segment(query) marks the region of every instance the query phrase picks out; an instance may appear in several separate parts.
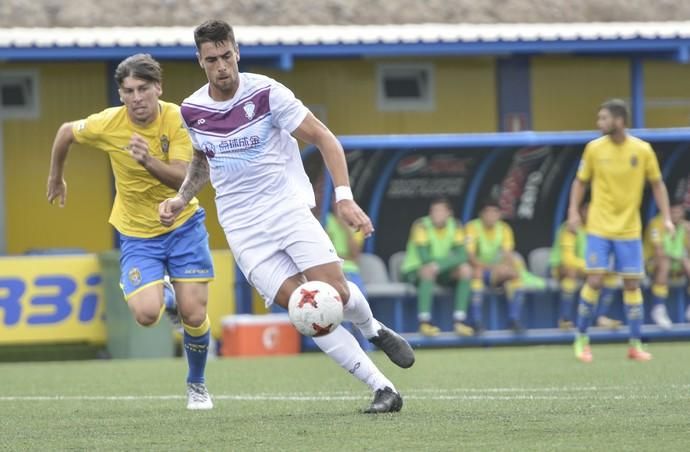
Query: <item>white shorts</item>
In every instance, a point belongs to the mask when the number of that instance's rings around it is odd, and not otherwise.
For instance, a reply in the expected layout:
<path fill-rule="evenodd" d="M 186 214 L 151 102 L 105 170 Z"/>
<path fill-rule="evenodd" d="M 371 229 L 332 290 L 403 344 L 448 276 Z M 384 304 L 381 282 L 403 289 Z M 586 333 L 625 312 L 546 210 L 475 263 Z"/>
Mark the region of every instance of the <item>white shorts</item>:
<path fill-rule="evenodd" d="M 232 230 L 225 229 L 227 240 L 240 269 L 250 283 L 266 301 L 266 306 L 271 306 L 282 284 L 290 277 L 316 266 L 341 261 L 337 255 L 334 246 L 324 229 L 306 206 L 291 212 L 290 215 L 282 215 L 278 218 L 271 217 L 250 229 Z"/>

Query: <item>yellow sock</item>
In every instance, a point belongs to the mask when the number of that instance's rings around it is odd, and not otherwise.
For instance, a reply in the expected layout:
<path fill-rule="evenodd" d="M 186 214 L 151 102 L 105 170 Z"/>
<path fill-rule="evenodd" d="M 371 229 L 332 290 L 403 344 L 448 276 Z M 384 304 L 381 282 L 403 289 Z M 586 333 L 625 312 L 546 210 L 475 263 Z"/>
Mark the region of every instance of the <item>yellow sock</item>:
<path fill-rule="evenodd" d="M 508 298 L 508 299 L 512 299 L 515 293 L 518 289 L 522 287 L 522 282 L 519 278 L 515 278 L 517 279 L 510 280 L 505 283 L 506 294 Z"/>
<path fill-rule="evenodd" d="M 210 328 L 210 321 L 208 315 L 207 315 L 204 321 L 198 327 L 194 327 L 186 324 L 182 321 L 182 325 L 185 331 L 190 335 L 196 337 L 202 336 L 208 332 Z"/>
<path fill-rule="evenodd" d="M 621 286 L 621 281 L 619 276 L 615 274 L 607 274 L 604 278 L 603 285 L 607 288 L 615 289 Z"/>
<path fill-rule="evenodd" d="M 574 293 L 576 289 L 577 285 L 577 281 L 573 278 L 566 277 L 562 279 L 561 284 L 561 288 L 563 292 L 570 293 Z"/>
<path fill-rule="evenodd" d="M 668 286 L 664 284 L 653 284 L 652 287 L 652 294 L 657 297 L 661 298 L 665 298 L 664 299 L 668 297 L 669 291 Z"/>
<path fill-rule="evenodd" d="M 471 282 L 471 291 L 475 292 L 479 292 L 483 290 L 484 289 L 484 285 L 483 280 L 479 279 L 472 279 Z"/>
<path fill-rule="evenodd" d="M 589 284 L 585 283 L 585 284 L 581 290 L 580 295 L 582 299 L 586 302 L 591 305 L 596 305 L 598 302 L 600 291 L 592 288 Z"/>
<path fill-rule="evenodd" d="M 643 301 L 642 290 L 638 288 L 633 290 L 623 290 L 623 300 L 625 305 L 641 305 Z"/>

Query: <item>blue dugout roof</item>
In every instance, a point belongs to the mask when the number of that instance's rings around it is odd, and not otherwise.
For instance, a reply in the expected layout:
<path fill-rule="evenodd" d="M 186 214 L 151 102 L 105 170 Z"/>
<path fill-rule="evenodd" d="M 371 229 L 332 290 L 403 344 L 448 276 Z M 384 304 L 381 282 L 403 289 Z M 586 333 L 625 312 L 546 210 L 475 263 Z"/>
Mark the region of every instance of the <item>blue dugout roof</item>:
<path fill-rule="evenodd" d="M 437 24 L 346 26 L 300 26 L 236 27 L 235 31 L 244 60 L 270 62 L 285 70 L 291 69 L 294 58 L 344 58 L 410 56 L 415 55 L 444 56 L 561 54 L 646 56 L 670 59 L 685 63 L 690 62 L 690 22 L 647 22 L 641 23 L 503 24 Z M 183 59 L 194 58 L 193 27 L 134 27 L 130 28 L 12 28 L 0 30 L 0 60 L 12 61 L 99 60 L 120 59 L 137 52 L 148 52 L 161 59 Z"/>

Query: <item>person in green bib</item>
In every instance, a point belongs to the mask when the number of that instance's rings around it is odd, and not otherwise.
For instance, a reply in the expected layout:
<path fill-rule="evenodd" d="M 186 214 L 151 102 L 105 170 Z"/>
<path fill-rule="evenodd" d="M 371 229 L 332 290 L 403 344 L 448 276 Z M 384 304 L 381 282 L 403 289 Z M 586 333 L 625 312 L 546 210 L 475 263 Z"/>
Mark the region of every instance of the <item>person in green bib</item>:
<path fill-rule="evenodd" d="M 690 244 L 688 229 L 688 223 L 685 219 L 685 210 L 682 200 L 676 200 L 670 208 L 671 219 L 676 227 L 674 235 L 669 234 L 665 229 L 662 216 L 658 215 L 649 222 L 644 235 L 644 254 L 647 270 L 654 280 L 651 288 L 653 305 L 651 312 L 651 317 L 656 324 L 666 330 L 671 329 L 672 323 L 668 315 L 666 304 L 669 291 L 668 287 L 669 279 L 683 277 L 690 278 L 690 260 L 687 255 Z M 690 305 L 686 313 L 686 317 L 690 322 Z"/>
<path fill-rule="evenodd" d="M 334 246 L 337 255 L 343 260 L 342 267 L 346 279 L 352 282 L 359 287 L 362 292 L 366 293 L 364 282 L 361 276 L 359 267 L 357 261 L 361 253 L 364 240 L 364 235 L 359 231 L 354 231 L 333 213 L 329 213 L 327 217 L 325 229 Z"/>
<path fill-rule="evenodd" d="M 586 233 L 585 228 L 582 224 L 576 232 L 572 232 L 565 221 L 558 230 L 551 251 L 549 263 L 553 277 L 559 281 L 560 287 L 559 327 L 564 330 L 569 330 L 575 327 L 572 316 L 574 304 L 577 296 L 578 280 L 584 280 L 585 276 L 586 242 Z M 621 322 L 606 315 L 615 297 L 615 293 L 621 285 L 620 278 L 614 272 L 606 275 L 599 298 L 599 306 L 597 320 L 597 325 L 605 328 L 616 329 L 621 326 Z M 584 225 L 586 221 L 589 203 L 583 203 L 580 207 L 580 214 Z"/>
<path fill-rule="evenodd" d="M 412 225 L 406 249 L 406 254 L 401 269 L 403 280 L 417 285 L 419 332 L 424 336 L 437 336 L 441 330 L 431 322 L 434 287 L 436 283 L 455 286 L 454 328 L 455 334 L 468 336 L 473 334 L 473 329 L 465 323 L 469 297 L 471 269 L 468 263 L 463 229 L 461 223 L 453 217 L 453 211 L 448 198 L 441 197 L 431 201 L 428 215 L 418 219 Z"/>
<path fill-rule="evenodd" d="M 479 217 L 467 223 L 465 230 L 467 237 L 467 248 L 472 268 L 471 293 L 471 304 L 474 326 L 476 334 L 480 334 L 485 330 L 482 318 L 482 309 L 484 289 L 485 285 L 496 287 L 502 286 L 505 290 L 509 306 L 509 325 L 516 333 L 524 330 L 520 321 L 521 308 L 524 300 L 524 292 L 522 285 L 521 273 L 524 269 L 521 260 L 517 258 L 514 253 L 515 243 L 512 228 L 501 219 L 502 215 L 498 202 L 491 198 L 484 201 L 480 209 Z"/>

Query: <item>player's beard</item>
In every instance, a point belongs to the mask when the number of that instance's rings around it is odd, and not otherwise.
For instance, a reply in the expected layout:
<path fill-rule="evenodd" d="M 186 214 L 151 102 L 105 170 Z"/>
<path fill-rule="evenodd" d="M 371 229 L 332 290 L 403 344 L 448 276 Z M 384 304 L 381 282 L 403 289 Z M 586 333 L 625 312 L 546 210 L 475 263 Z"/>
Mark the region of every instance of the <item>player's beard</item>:
<path fill-rule="evenodd" d="M 233 77 L 229 77 L 223 80 L 217 79 L 215 80 L 214 85 L 215 89 L 221 93 L 225 95 L 235 94 L 232 92 L 236 89 L 237 85 L 236 79 L 231 78 Z"/>

